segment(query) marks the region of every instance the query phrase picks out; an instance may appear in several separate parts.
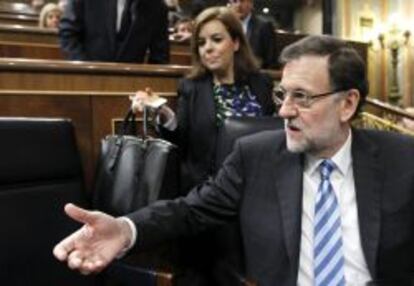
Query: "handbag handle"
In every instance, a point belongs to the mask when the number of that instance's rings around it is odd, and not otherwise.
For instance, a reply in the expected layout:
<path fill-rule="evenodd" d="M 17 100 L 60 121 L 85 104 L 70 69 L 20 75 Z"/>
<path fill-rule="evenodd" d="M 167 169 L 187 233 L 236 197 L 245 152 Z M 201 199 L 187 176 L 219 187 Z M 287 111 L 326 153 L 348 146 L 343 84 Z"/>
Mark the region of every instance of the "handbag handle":
<path fill-rule="evenodd" d="M 129 134 L 136 135 L 137 131 L 136 116 L 132 109 L 131 107 L 124 119 L 122 127 L 122 134 L 120 135 L 125 135 Z M 148 137 L 148 109 L 145 105 L 143 111 L 143 124 L 142 128 L 141 133 L 142 138 L 145 139 Z"/>

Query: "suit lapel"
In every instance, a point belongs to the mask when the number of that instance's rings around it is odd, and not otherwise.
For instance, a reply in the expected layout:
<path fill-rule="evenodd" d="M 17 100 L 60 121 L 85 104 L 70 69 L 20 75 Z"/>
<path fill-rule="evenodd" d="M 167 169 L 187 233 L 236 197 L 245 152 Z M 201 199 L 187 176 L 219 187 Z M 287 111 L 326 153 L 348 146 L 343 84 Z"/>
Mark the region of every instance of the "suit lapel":
<path fill-rule="evenodd" d="M 211 122 L 215 123 L 210 125 L 212 126 L 216 126 L 215 121 L 215 116 L 216 112 L 215 107 L 213 91 L 213 83 L 212 85 L 213 80 L 211 76 L 208 76 L 198 81 L 197 87 L 197 91 L 195 95 L 195 96 L 199 97 L 203 97 L 199 99 L 200 105 L 201 106 L 202 106 L 204 111 L 203 113 L 206 118 L 207 122 Z M 215 133 L 214 131 L 212 134 Z"/>
<path fill-rule="evenodd" d="M 301 232 L 302 198 L 303 188 L 302 184 L 303 178 L 303 160 L 301 155 L 291 153 L 284 149 L 279 156 L 278 160 L 276 161 L 274 174 L 277 174 L 276 187 L 278 198 L 280 205 L 281 213 L 283 224 L 283 233 L 287 251 L 294 270 L 298 268 Z"/>
<path fill-rule="evenodd" d="M 106 28 L 109 40 L 109 47 L 106 48 L 109 48 L 116 49 L 116 38 L 117 30 L 116 32 L 117 11 L 117 0 L 108 0 L 106 1 L 102 1 L 102 5 L 105 5 L 106 13 L 107 16 L 105 20 L 106 24 Z"/>
<path fill-rule="evenodd" d="M 374 144 L 364 137 L 361 131 L 353 130 L 352 156 L 353 158 L 353 172 L 354 176 L 357 202 L 358 208 L 359 228 L 363 252 L 370 272 L 373 278 L 376 277 L 376 264 L 379 239 L 380 225 L 380 204 L 381 178 L 381 174 L 380 165 L 378 161 L 377 154 L 378 150 Z"/>

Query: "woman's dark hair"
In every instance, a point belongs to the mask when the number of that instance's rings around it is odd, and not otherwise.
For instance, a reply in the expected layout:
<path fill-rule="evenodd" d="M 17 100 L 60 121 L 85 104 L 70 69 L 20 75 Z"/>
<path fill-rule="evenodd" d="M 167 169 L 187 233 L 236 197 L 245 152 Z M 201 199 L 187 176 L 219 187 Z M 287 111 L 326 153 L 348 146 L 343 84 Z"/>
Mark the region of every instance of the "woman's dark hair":
<path fill-rule="evenodd" d="M 291 61 L 307 55 L 324 56 L 328 56 L 328 66 L 331 88 L 334 90 L 342 90 L 357 89 L 360 94 L 360 99 L 355 115 L 359 112 L 364 103 L 369 90 L 369 86 L 366 74 L 365 64 L 361 57 L 355 49 L 351 47 L 349 43 L 335 37 L 324 35 L 319 35 L 315 36 L 308 36 L 284 48 L 279 58 L 279 62 L 283 65 Z"/>
<path fill-rule="evenodd" d="M 259 67 L 245 36 L 240 21 L 234 13 L 228 7 L 212 7 L 205 10 L 197 16 L 194 23 L 193 34 L 191 42 L 192 60 L 192 67 L 188 77 L 193 79 L 202 77 L 211 72 L 201 63 L 198 46 L 199 34 L 203 26 L 210 21 L 217 20 L 223 24 L 233 40 L 239 40 L 239 48 L 234 55 L 234 73 L 236 81 L 245 80 L 250 73 L 258 71 Z"/>

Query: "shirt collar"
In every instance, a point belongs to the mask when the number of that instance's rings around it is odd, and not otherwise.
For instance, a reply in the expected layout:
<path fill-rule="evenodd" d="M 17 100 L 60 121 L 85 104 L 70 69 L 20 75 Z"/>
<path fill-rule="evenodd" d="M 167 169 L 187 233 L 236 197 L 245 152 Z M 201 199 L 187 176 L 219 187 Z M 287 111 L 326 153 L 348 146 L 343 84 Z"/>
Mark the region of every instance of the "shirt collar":
<path fill-rule="evenodd" d="M 345 142 L 339 150 L 330 158 L 335 164 L 339 173 L 345 176 L 350 168 L 352 162 L 351 149 L 352 135 L 352 131 L 350 130 L 349 134 Z M 323 159 L 310 155 L 306 155 L 305 160 L 305 167 L 304 172 L 311 175 L 318 170 L 319 166 L 323 160 Z"/>

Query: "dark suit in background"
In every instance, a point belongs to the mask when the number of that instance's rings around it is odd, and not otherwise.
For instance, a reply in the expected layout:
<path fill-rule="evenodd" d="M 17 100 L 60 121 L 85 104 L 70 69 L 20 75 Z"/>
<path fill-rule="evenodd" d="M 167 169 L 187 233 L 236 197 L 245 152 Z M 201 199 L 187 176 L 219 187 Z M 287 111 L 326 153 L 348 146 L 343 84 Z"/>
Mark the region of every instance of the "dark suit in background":
<path fill-rule="evenodd" d="M 195 17 L 205 9 L 210 7 L 217 6 L 226 6 L 228 2 L 228 0 L 193 0 L 191 4 L 191 13 L 193 17 Z"/>
<path fill-rule="evenodd" d="M 245 258 L 246 274 L 261 286 L 296 286 L 299 263 L 302 204 L 302 182 L 304 155 L 287 151 L 285 132 L 269 131 L 240 139 L 213 183 L 209 182 L 189 193 L 188 197 L 166 202 L 159 202 L 153 206 L 129 215 L 137 226 L 138 234 L 137 248 L 141 248 L 182 235 L 189 235 L 238 219 L 241 228 Z M 413 252 L 414 240 L 414 161 L 407 158 L 414 158 L 414 141 L 410 138 L 395 134 L 382 132 L 353 130 L 352 151 L 352 163 L 358 208 L 358 216 L 362 248 L 372 279 L 391 280 L 395 283 L 386 285 L 405 285 L 395 279 L 412 278 L 414 266 Z"/>
<path fill-rule="evenodd" d="M 148 53 L 148 63 L 167 63 L 169 59 L 168 27 L 167 8 L 162 0 L 132 0 L 131 8 L 131 23 L 122 40 L 117 35 L 116 25 L 117 15 L 117 0 L 70 0 L 67 5 L 60 23 L 59 30 L 60 44 L 62 49 L 69 59 L 78 60 L 142 63 Z"/>
<path fill-rule="evenodd" d="M 248 23 L 247 28 L 247 37 L 253 51 L 255 55 L 259 59 L 261 63 L 261 67 L 267 69 L 272 68 L 276 68 L 278 62 L 276 52 L 274 27 L 272 23 L 254 14 L 251 14 L 251 17 Z"/>

